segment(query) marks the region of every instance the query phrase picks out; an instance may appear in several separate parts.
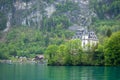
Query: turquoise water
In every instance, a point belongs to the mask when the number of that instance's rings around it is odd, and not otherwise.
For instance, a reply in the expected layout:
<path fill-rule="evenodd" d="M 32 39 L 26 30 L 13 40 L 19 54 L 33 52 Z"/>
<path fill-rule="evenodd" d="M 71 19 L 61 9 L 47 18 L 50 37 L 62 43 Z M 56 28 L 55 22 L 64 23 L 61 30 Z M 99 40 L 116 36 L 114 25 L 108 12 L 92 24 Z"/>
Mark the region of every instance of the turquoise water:
<path fill-rule="evenodd" d="M 98 67 L 92 66 L 49 66 L 37 64 L 10 64 L 12 65 L 8 64 L 0 64 L 0 80 L 120 80 L 120 67 L 99 67 L 97 66 Z"/>

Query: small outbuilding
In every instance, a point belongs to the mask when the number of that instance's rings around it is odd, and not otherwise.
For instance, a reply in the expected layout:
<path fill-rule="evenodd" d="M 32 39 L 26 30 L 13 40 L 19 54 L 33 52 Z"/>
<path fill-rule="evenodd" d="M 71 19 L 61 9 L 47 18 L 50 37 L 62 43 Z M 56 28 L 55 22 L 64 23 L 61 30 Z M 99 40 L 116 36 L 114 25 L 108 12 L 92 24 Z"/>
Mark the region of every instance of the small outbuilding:
<path fill-rule="evenodd" d="M 37 55 L 36 57 L 35 55 L 35 60 L 43 60 L 44 59 L 44 55 Z"/>

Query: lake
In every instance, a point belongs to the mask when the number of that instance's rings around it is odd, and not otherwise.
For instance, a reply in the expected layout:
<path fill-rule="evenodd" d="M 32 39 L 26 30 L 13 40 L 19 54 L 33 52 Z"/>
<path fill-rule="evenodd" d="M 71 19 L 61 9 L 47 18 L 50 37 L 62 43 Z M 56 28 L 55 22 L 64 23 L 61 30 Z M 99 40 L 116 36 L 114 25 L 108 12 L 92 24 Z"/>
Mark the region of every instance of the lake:
<path fill-rule="evenodd" d="M 18 63 L 14 64 L 6 64 L 0 63 L 0 80 L 120 80 L 120 67 L 107 67 L 91 66 L 48 66 L 40 64 L 30 63 L 26 63 L 22 64 Z"/>

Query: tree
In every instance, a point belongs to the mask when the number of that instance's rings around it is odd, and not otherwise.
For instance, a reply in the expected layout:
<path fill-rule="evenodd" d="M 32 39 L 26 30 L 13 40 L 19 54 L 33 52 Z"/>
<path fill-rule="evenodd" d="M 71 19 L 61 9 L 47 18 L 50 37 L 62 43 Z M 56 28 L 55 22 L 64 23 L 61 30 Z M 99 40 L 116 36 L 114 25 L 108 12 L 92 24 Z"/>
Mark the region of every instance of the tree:
<path fill-rule="evenodd" d="M 82 53 L 83 53 L 81 45 L 81 41 L 79 39 L 77 40 L 72 40 L 68 41 L 65 45 L 67 46 L 67 54 L 66 59 L 67 61 L 65 62 L 69 62 L 65 64 L 76 65 L 80 65 L 81 63 L 82 57 Z"/>
<path fill-rule="evenodd" d="M 79 40 L 71 40 L 67 41 L 67 42 L 60 45 L 61 46 L 52 45 L 48 46 L 48 48 L 46 50 L 46 55 L 48 59 L 48 65 L 80 65 L 81 64 L 82 56 L 83 50 L 82 52 L 81 41 Z"/>
<path fill-rule="evenodd" d="M 112 33 L 112 32 L 110 28 L 108 28 L 106 34 L 107 37 L 110 37 Z"/>
<path fill-rule="evenodd" d="M 94 53 L 95 57 L 94 55 L 95 59 L 95 63 L 93 64 L 98 65 L 104 65 L 104 46 L 99 43 L 97 48 L 96 48 Z"/>
<path fill-rule="evenodd" d="M 4 30 L 6 28 L 7 18 L 4 14 L 5 13 L 0 12 L 0 30 Z"/>
<path fill-rule="evenodd" d="M 61 44 L 58 49 L 57 52 L 57 59 L 59 63 L 59 64 L 63 65 L 67 65 L 67 59 L 65 59 L 69 56 L 67 50 L 67 46 L 63 44 Z"/>
<path fill-rule="evenodd" d="M 115 33 L 110 37 L 105 45 L 105 65 L 120 65 L 120 31 L 119 31 Z"/>
<path fill-rule="evenodd" d="M 48 60 L 48 64 L 51 64 L 49 65 L 55 64 L 55 60 L 56 62 L 55 57 L 57 53 L 58 47 L 57 45 L 49 45 L 46 50 L 45 53 L 46 57 Z"/>

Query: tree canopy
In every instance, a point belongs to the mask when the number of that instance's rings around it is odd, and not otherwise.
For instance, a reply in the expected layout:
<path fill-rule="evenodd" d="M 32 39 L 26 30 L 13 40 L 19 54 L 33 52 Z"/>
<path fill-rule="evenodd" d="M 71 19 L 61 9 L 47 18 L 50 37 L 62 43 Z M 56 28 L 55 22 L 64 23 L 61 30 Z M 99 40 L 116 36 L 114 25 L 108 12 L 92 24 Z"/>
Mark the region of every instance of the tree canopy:
<path fill-rule="evenodd" d="M 108 39 L 108 40 L 105 46 L 105 59 L 106 65 L 120 65 L 120 31 L 115 33 Z"/>

